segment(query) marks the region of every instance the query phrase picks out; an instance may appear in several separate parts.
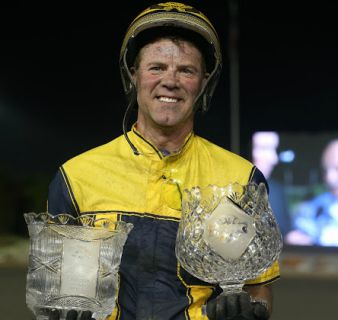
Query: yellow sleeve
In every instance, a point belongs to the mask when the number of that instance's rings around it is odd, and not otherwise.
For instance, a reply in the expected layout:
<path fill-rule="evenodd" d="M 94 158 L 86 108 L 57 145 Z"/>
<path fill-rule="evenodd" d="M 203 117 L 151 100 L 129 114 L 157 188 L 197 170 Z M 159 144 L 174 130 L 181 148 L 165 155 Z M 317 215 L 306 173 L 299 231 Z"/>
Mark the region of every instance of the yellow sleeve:
<path fill-rule="evenodd" d="M 256 278 L 252 280 L 246 281 L 246 285 L 264 284 L 272 282 L 276 280 L 280 277 L 280 270 L 278 261 L 275 261 L 270 268 L 269 268 L 264 272 L 261 274 Z"/>

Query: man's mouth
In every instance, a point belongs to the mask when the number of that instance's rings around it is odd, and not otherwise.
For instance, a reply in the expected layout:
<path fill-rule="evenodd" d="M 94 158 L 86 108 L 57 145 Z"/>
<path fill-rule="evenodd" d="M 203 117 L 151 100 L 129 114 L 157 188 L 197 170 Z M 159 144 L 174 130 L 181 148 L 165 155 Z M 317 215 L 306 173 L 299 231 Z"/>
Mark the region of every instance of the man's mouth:
<path fill-rule="evenodd" d="M 169 103 L 176 103 L 180 100 L 178 98 L 168 97 L 163 96 L 159 96 L 158 99 L 159 101 Z"/>

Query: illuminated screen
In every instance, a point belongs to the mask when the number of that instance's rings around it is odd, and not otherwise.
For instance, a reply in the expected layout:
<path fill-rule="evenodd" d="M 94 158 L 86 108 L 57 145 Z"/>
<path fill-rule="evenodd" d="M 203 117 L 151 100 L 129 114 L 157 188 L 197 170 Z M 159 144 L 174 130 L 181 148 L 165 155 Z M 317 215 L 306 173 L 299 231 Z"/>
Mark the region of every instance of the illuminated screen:
<path fill-rule="evenodd" d="M 270 192 L 269 196 L 271 205 L 283 235 L 285 244 L 299 246 L 338 247 L 338 132 L 313 133 L 305 132 L 300 133 L 259 131 L 252 134 L 251 160 L 264 174 L 269 184 Z"/>

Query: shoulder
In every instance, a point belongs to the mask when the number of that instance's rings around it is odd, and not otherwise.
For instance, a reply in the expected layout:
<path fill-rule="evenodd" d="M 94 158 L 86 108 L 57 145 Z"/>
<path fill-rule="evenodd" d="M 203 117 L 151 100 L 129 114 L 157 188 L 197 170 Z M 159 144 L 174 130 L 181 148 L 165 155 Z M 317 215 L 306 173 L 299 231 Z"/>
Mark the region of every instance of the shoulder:
<path fill-rule="evenodd" d="M 210 141 L 197 135 L 195 135 L 195 139 L 197 143 L 198 148 L 204 149 L 208 152 L 212 153 L 213 157 L 222 159 L 223 160 L 227 160 L 237 162 L 251 166 L 253 165 L 246 159 L 241 156 L 230 151 L 222 147 L 221 147 Z"/>
<path fill-rule="evenodd" d="M 243 157 L 228 150 L 213 143 L 206 139 L 196 135 L 195 138 L 198 151 L 201 155 L 207 157 L 211 158 L 215 162 L 219 162 L 223 165 L 234 167 L 234 169 L 239 168 L 251 170 L 253 168 L 253 164 L 249 161 Z"/>
<path fill-rule="evenodd" d="M 328 206 L 337 200 L 336 199 L 330 192 L 324 192 L 322 193 L 317 195 L 311 199 L 305 202 L 307 203 L 311 206 Z"/>
<path fill-rule="evenodd" d="M 120 150 L 125 145 L 124 141 L 123 136 L 120 136 L 109 142 L 88 150 L 70 159 L 63 164 L 63 167 L 68 168 L 73 166 L 77 166 L 88 162 L 92 162 L 101 161 L 110 157 L 113 157 L 119 149 Z"/>
<path fill-rule="evenodd" d="M 263 175 L 261 173 L 250 161 L 241 156 L 219 146 L 199 136 L 195 136 L 195 154 L 198 159 L 199 163 L 203 164 L 204 171 L 207 168 L 213 168 L 212 171 L 215 171 L 217 175 L 225 181 L 236 181 L 240 183 L 245 184 L 251 181 L 258 182 L 266 182 Z"/>

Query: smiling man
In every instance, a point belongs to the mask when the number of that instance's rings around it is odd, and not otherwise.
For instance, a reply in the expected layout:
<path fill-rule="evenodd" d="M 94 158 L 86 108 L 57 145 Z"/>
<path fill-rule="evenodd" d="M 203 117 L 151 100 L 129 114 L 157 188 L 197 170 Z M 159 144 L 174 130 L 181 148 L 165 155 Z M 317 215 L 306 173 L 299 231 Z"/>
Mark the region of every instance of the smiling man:
<path fill-rule="evenodd" d="M 221 70 L 221 53 L 217 34 L 210 22 L 201 12 L 189 6 L 174 2 L 154 5 L 142 12 L 130 25 L 121 48 L 120 65 L 123 84 L 129 102 L 123 122 L 124 134 L 110 142 L 71 159 L 63 165 L 50 185 L 48 203 L 48 210 L 53 214 L 66 212 L 75 216 L 90 213 L 128 222 L 134 225 L 125 245 L 119 272 L 118 294 L 115 309 L 109 319 L 134 320 L 226 319 L 263 320 L 268 319 L 271 312 L 272 297 L 270 283 L 279 277 L 279 269 L 277 261 L 265 272 L 244 285 L 247 293 L 228 297 L 218 295 L 221 291 L 218 285 L 206 283 L 194 277 L 181 267 L 175 256 L 175 245 L 177 230 L 181 217 L 181 197 L 184 189 L 212 184 L 221 186 L 236 182 L 244 185 L 251 181 L 265 182 L 263 175 L 248 161 L 196 135 L 193 130 L 195 112 L 207 110 Z M 133 107 L 138 108 L 137 121 L 128 132 L 127 127 L 129 114 Z M 207 305 L 207 315 L 202 312 L 202 305 Z M 88 319 L 86 314 L 80 319 Z"/>
<path fill-rule="evenodd" d="M 174 39 L 168 38 L 155 38 L 152 42 L 144 46 L 140 51 L 137 60 L 139 63 L 132 68 L 133 80 L 137 91 L 138 115 L 136 127 L 141 134 L 147 139 L 153 142 L 159 149 L 171 152 L 179 150 L 182 145 L 184 140 L 193 129 L 194 111 L 194 103 L 206 80 L 207 76 L 202 55 L 193 43 L 178 38 Z"/>

